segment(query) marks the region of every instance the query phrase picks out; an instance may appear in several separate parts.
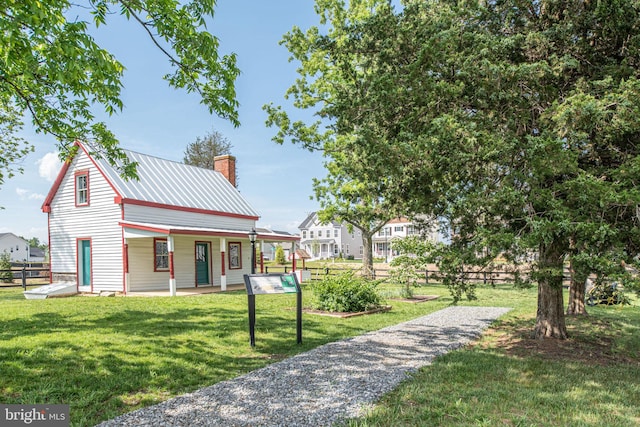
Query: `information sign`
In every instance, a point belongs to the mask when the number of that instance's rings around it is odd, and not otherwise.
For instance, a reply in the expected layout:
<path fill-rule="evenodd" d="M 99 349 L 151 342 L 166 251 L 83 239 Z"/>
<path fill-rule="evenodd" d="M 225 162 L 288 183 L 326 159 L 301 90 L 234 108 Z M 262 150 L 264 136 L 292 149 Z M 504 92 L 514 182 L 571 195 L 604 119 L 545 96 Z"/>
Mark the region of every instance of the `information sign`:
<path fill-rule="evenodd" d="M 296 323 L 297 335 L 297 342 L 299 345 L 302 341 L 302 292 L 295 273 L 287 273 L 283 274 L 275 273 L 270 274 L 259 274 L 243 275 L 248 297 L 248 309 L 249 321 L 250 343 L 253 348 L 255 345 L 255 295 L 266 294 L 274 294 L 297 293 L 297 319 Z"/>

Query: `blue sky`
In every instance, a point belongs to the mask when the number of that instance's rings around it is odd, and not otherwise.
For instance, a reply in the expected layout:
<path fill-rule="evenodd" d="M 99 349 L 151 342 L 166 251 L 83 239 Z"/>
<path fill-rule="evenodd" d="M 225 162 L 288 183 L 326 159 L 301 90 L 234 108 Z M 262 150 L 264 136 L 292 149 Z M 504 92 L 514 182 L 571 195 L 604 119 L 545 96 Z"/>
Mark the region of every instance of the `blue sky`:
<path fill-rule="evenodd" d="M 247 200 L 262 215 L 257 225 L 295 233 L 308 213 L 317 209 L 317 203 L 312 200 L 312 178 L 325 176 L 320 153 L 311 153 L 289 143 L 279 145 L 270 141 L 276 130 L 266 128 L 262 105 L 271 102 L 287 106 L 283 96 L 296 77 L 296 63 L 288 63 L 289 52 L 277 43 L 294 25 L 305 29 L 319 23 L 313 9 L 313 0 L 279 0 L 272 2 L 249 0 L 218 0 L 215 17 L 208 24 L 208 30 L 220 38 L 220 53 L 236 52 L 241 73 L 236 83 L 241 125 L 238 129 L 216 116 L 211 116 L 195 95 L 172 89 L 160 77 L 169 70 L 167 61 L 135 23 L 118 20 L 95 32 L 96 41 L 115 55 L 126 68 L 122 95 L 124 110 L 116 116 L 102 118 L 119 139 L 122 147 L 171 160 L 182 161 L 186 145 L 214 130 L 222 133 L 233 144 L 232 153 L 237 158 L 238 188 Z M 9 232 L 29 238 L 34 237 L 47 242 L 47 215 L 41 211 L 41 205 L 52 184 L 58 166 L 55 154 L 55 139 L 51 136 L 36 134 L 25 128 L 23 135 L 37 149 L 20 164 L 26 172 L 6 181 L 0 191 L 0 232 Z"/>

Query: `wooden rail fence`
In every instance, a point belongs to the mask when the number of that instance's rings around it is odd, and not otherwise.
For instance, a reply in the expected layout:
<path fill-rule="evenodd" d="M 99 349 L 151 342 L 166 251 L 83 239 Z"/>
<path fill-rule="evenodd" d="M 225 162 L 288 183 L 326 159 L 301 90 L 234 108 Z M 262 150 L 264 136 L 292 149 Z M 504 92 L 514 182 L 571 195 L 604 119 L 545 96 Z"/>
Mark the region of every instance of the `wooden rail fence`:
<path fill-rule="evenodd" d="M 34 264 L 13 264 L 11 269 L 6 269 L 0 270 L 0 288 L 9 287 L 21 287 L 26 290 L 27 286 L 40 286 L 49 283 L 50 270 L 47 264 L 38 263 L 38 267 L 34 266 Z"/>
<path fill-rule="evenodd" d="M 509 271 L 500 271 L 463 271 L 464 280 L 470 283 L 496 284 L 501 283 L 514 283 L 517 273 Z M 326 276 L 339 275 L 347 271 L 361 271 L 361 268 L 329 267 L 307 267 L 304 269 L 310 271 L 311 275 L 311 280 L 321 280 Z M 442 282 L 438 278 L 439 270 L 427 269 L 420 272 L 423 278 L 417 282 L 424 284 L 433 284 Z M 265 266 L 265 273 L 278 273 L 282 272 L 287 273 L 292 270 L 291 266 Z M 390 269 L 374 269 L 374 278 L 384 280 L 390 277 Z M 566 286 L 571 278 L 566 270 L 563 279 Z M 521 279 L 525 279 L 529 276 L 529 272 L 521 271 L 519 273 Z"/>

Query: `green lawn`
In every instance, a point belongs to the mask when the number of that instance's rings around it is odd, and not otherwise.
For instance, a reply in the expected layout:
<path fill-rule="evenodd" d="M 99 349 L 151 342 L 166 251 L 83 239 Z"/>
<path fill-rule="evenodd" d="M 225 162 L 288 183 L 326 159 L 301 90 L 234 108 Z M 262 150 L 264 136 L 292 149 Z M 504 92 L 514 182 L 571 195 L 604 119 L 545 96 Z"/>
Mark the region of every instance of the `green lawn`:
<path fill-rule="evenodd" d="M 423 369 L 384 398 L 368 416 L 348 422 L 348 426 L 532 426 L 640 426 L 640 302 L 634 297 L 634 305 L 624 307 L 606 306 L 588 307 L 589 317 L 567 318 L 570 339 L 565 341 L 533 340 L 530 335 L 535 319 L 535 293 L 531 292 L 512 301 L 518 308 L 503 318 L 476 344 L 440 357 L 430 366 Z M 491 300 L 496 292 L 480 290 L 480 304 L 508 305 L 503 298 Z"/>
<path fill-rule="evenodd" d="M 71 425 L 92 425 L 120 414 L 240 375 L 291 355 L 308 350 L 322 344 L 401 322 L 445 307 L 451 301 L 445 289 L 438 289 L 444 298 L 425 304 L 393 303 L 393 309 L 387 313 L 343 319 L 303 314 L 303 345 L 296 345 L 295 308 L 295 295 L 262 295 L 256 297 L 256 347 L 252 349 L 249 344 L 246 295 L 242 293 L 211 294 L 187 297 L 129 297 L 125 298 L 85 297 L 58 298 L 42 300 L 25 300 L 20 288 L 0 289 L 0 403 L 58 403 L 71 404 Z M 305 289 L 303 295 L 306 301 L 311 293 Z"/>
<path fill-rule="evenodd" d="M 417 304 L 388 301 L 394 308 L 389 312 L 345 319 L 303 314 L 303 345 L 296 345 L 294 295 L 256 296 L 256 348 L 249 347 L 246 294 L 240 293 L 213 294 L 189 297 L 120 298 L 80 297 L 25 301 L 20 289 L 0 289 L 0 403 L 65 403 L 71 406 L 71 425 L 78 426 L 92 425 L 126 412 L 242 374 L 322 344 L 408 320 L 444 308 L 452 302 L 445 287 L 431 285 L 416 293 L 441 295 L 438 300 Z M 505 306 L 514 308 L 480 344 L 446 355 L 388 396 L 372 416 L 354 421 L 352 425 L 511 425 L 637 425 L 640 420 L 638 405 L 640 398 L 639 342 L 640 314 L 637 306 L 623 308 L 603 307 L 589 309 L 594 315 L 576 327 L 588 342 L 605 334 L 615 356 L 630 359 L 625 364 L 615 360 L 603 367 L 586 366 L 571 360 L 546 361 L 534 355 L 514 356 L 500 345 L 502 333 L 532 327 L 537 290 L 514 290 L 504 286 L 479 290 L 480 301 L 462 304 Z M 305 306 L 311 291 L 304 289 Z M 393 293 L 388 289 L 382 289 L 387 296 Z"/>

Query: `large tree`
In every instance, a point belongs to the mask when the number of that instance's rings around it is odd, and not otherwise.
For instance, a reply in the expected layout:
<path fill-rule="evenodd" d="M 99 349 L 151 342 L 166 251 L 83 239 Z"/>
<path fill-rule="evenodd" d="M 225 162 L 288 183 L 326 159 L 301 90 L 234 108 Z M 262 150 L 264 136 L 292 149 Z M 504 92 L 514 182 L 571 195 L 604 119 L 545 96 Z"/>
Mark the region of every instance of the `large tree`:
<path fill-rule="evenodd" d="M 532 277 L 538 284 L 538 307 L 534 336 L 566 338 L 562 285 L 564 264 L 567 259 L 579 260 L 585 254 L 605 259 L 628 260 L 636 255 L 640 198 L 636 183 L 640 165 L 640 63 L 640 10 L 638 1 L 614 1 L 610 2 L 509 0 L 496 2 L 406 1 L 398 12 L 386 1 L 353 1 L 346 5 L 338 0 L 322 0 L 315 5 L 327 32 L 315 27 L 305 32 L 295 28 L 284 39 L 294 59 L 301 62 L 300 77 L 289 91 L 297 108 L 312 108 L 321 120 L 315 123 L 292 122 L 284 110 L 269 106 L 270 122 L 280 127 L 277 142 L 289 138 L 310 148 L 331 146 L 333 151 L 356 153 L 361 167 L 347 169 L 352 178 L 378 177 L 386 182 L 381 195 L 387 203 L 404 207 L 406 211 L 446 218 L 455 231 L 451 244 L 440 260 L 446 261 L 451 287 L 464 286 L 457 272 L 466 264 L 487 262 L 499 253 L 515 261 L 533 253 L 537 256 Z"/>
<path fill-rule="evenodd" d="M 94 108 L 100 107 L 110 114 L 122 110 L 123 104 L 120 96 L 124 67 L 115 57 L 96 43 L 90 33 L 89 25 L 102 26 L 108 24 L 113 15 L 121 15 L 140 27 L 142 37 L 147 37 L 166 56 L 174 71 L 164 76 L 170 86 L 199 94 L 203 103 L 210 111 L 238 125 L 237 105 L 234 83 L 238 73 L 235 55 L 219 56 L 219 41 L 206 29 L 205 20 L 213 15 L 215 0 L 194 0 L 187 2 L 172 0 L 90 0 L 80 5 L 66 0 L 25 0 L 6 3 L 0 12 L 0 129 L 0 182 L 15 169 L 12 165 L 30 150 L 30 144 L 18 137 L 23 115 L 29 116 L 36 131 L 55 135 L 62 156 L 69 156 L 74 140 L 83 140 L 96 153 L 105 157 L 115 165 L 119 159 L 125 176 L 135 177 L 135 165 L 127 163 L 115 137 L 104 123 L 95 120 Z"/>
<path fill-rule="evenodd" d="M 212 131 L 203 137 L 197 137 L 195 142 L 187 144 L 184 155 L 183 162 L 187 164 L 213 170 L 215 167 L 215 157 L 222 155 L 231 154 L 232 143 L 220 133 L 216 131 Z"/>

